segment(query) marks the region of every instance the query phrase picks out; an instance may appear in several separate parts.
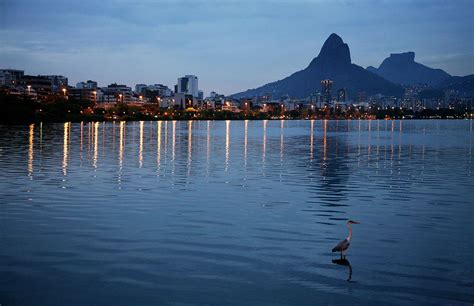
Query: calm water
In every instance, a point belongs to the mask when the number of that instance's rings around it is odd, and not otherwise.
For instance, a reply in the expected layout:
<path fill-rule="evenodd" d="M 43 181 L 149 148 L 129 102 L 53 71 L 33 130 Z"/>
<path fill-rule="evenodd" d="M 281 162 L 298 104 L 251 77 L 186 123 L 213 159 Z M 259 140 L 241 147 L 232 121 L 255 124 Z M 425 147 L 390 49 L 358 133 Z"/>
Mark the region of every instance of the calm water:
<path fill-rule="evenodd" d="M 472 304 L 474 300 L 474 234 L 473 121 L 202 121 L 198 122 L 156 122 L 47 124 L 18 127 L 0 126 L 0 305 L 68 305 L 217 304 L 344 304 Z M 362 223 L 354 226 L 354 234 L 346 265 L 332 263 L 339 255 L 329 252 L 337 242 L 348 235 L 345 221 L 350 218 Z"/>

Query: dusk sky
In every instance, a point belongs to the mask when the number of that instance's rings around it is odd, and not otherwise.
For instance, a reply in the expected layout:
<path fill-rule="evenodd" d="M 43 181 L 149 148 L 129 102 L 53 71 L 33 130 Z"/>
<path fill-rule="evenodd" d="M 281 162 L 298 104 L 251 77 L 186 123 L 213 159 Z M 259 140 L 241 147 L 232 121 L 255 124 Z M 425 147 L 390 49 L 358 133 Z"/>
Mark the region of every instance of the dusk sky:
<path fill-rule="evenodd" d="M 208 95 L 211 89 L 223 94 L 230 94 L 280 79 L 306 67 L 318 53 L 326 38 L 335 31 L 351 48 L 352 62 L 365 67 L 372 65 L 377 67 L 390 53 L 416 51 L 416 61 L 434 68 L 441 68 L 453 75 L 465 75 L 474 73 L 474 0 L 446 1 L 437 0 L 415 1 L 387 1 L 381 0 L 355 1 L 297 0 L 274 1 L 252 0 L 237 1 L 213 0 L 143 1 L 133 0 L 71 1 L 49 0 L 0 0 L 0 68 L 24 69 L 27 74 L 61 74 L 67 76 L 71 85 L 90 79 L 98 81 L 100 86 L 106 86 L 112 82 L 123 83 L 133 87 L 138 83 L 163 83 L 172 89 L 178 77 L 192 73 L 199 77 L 199 87 Z"/>

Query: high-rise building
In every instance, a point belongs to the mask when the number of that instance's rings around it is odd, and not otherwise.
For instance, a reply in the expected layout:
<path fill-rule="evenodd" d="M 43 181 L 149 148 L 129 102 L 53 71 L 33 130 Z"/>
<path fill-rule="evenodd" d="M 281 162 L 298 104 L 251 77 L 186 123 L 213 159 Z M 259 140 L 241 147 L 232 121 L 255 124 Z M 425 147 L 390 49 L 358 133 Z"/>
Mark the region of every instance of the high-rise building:
<path fill-rule="evenodd" d="M 329 103 L 332 99 L 332 97 L 331 93 L 333 81 L 332 81 L 328 79 L 321 81 L 323 99 L 325 103 Z"/>
<path fill-rule="evenodd" d="M 176 90 L 177 93 L 184 93 L 190 95 L 194 97 L 198 97 L 198 80 L 197 76 L 191 75 L 187 75 L 183 77 L 178 79 Z"/>
<path fill-rule="evenodd" d="M 346 90 L 344 89 L 339 89 L 337 93 L 337 101 L 340 102 L 345 102 L 346 100 Z"/>

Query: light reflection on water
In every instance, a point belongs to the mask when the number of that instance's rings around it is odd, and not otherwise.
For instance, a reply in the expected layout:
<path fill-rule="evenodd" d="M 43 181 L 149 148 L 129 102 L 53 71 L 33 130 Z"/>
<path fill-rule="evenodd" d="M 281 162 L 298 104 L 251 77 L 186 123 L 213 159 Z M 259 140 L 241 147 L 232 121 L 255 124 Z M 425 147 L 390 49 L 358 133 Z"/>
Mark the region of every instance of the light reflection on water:
<path fill-rule="evenodd" d="M 248 304 L 363 304 L 384 302 L 426 304 L 472 303 L 474 299 L 472 257 L 473 211 L 474 181 L 472 177 L 472 121 L 245 121 L 197 121 L 37 124 L 24 127 L 0 126 L 0 229 L 2 240 L 0 252 L 0 303 L 5 305 L 28 304 L 152 304 L 161 303 Z M 329 252 L 346 234 L 345 219 L 361 221 L 354 228 L 354 239 L 346 262 Z"/>

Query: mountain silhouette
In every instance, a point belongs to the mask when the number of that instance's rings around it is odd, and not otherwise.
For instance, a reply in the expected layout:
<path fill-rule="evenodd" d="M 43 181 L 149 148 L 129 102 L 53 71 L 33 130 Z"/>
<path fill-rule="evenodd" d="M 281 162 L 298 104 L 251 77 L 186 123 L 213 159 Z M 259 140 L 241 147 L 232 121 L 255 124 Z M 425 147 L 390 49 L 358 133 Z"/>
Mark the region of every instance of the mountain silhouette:
<path fill-rule="evenodd" d="M 371 66 L 367 67 L 367 70 L 377 74 L 393 83 L 405 85 L 426 84 L 433 86 L 451 77 L 448 73 L 440 69 L 434 69 L 426 66 L 419 63 L 415 62 L 415 52 L 404 52 L 406 53 L 392 54 L 382 62 L 378 69 Z"/>
<path fill-rule="evenodd" d="M 472 75 L 462 76 L 463 77 L 458 76 L 454 76 L 444 80 L 438 84 L 437 84 L 436 88 L 445 91 L 451 91 L 460 96 L 465 97 L 474 97 L 474 74 L 470 74 Z"/>
<path fill-rule="evenodd" d="M 344 87 L 349 97 L 356 97 L 358 93 L 364 92 L 368 95 L 379 94 L 398 96 L 403 95 L 403 90 L 401 86 L 394 84 L 387 80 L 357 65 L 351 63 L 351 59 L 349 47 L 338 35 L 333 33 L 328 38 L 322 47 L 318 56 L 312 60 L 308 67 L 291 75 L 281 80 L 267 84 L 258 88 L 249 90 L 232 95 L 235 98 L 251 97 L 272 94 L 273 98 L 278 98 L 288 95 L 295 98 L 305 98 L 312 94 L 321 91 L 321 81 L 325 79 L 329 79 L 333 81 L 333 92 Z"/>

